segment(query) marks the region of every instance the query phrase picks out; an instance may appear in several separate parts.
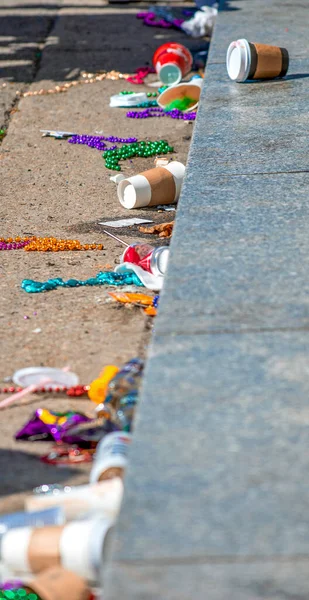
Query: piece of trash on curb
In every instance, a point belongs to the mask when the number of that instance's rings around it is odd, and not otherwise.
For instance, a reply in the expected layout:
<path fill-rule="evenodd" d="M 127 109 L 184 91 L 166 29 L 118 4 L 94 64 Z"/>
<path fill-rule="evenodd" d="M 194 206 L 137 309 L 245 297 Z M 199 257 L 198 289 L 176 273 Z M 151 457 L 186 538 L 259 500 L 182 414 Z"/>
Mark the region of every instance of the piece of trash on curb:
<path fill-rule="evenodd" d="M 32 332 L 38 334 L 36 333 L 41 333 L 42 331 L 42 329 L 41 328 L 37 328 L 33 330 L 32 331 Z"/>
<path fill-rule="evenodd" d="M 190 72 L 193 62 L 193 58 L 190 51 L 184 45 L 174 42 L 162 44 L 156 51 L 153 56 L 153 64 L 160 79 L 163 84 L 174 85 L 178 83 Z"/>
<path fill-rule="evenodd" d="M 159 205 L 156 207 L 158 212 L 166 211 L 167 212 L 176 211 L 176 207 L 175 206 Z"/>
<path fill-rule="evenodd" d="M 166 167 L 170 162 L 170 160 L 168 158 L 164 157 L 156 157 L 154 161 L 155 167 Z"/>
<path fill-rule="evenodd" d="M 55 485 L 51 485 L 45 484 L 36 489 L 33 495 L 25 499 L 25 508 L 30 514 L 34 511 L 46 512 L 46 509 L 50 510 L 54 507 L 60 507 L 67 521 L 86 518 L 89 513 L 116 518 L 119 510 L 123 494 L 123 484 L 119 475 L 121 470 L 112 477 L 101 478 L 100 465 L 103 474 L 105 467 L 102 460 L 102 467 L 100 464 L 97 470 L 98 476 L 91 477 L 90 485 L 68 486 L 62 487 Z M 120 436 L 129 436 L 131 435 L 121 432 L 115 432 Z M 102 441 L 106 440 L 115 434 L 108 434 Z M 125 461 L 123 460 L 124 467 L 122 469 L 123 473 L 126 465 Z M 98 451 L 101 443 L 101 441 L 98 446 Z M 118 457 L 117 453 L 114 458 Z M 110 471 L 107 475 L 111 475 Z"/>
<path fill-rule="evenodd" d="M 249 42 L 245 39 L 239 39 L 230 43 L 227 51 L 226 62 L 228 75 L 233 81 L 242 82 L 250 80 L 282 78 L 286 75 L 289 65 L 289 54 L 287 49 L 276 46 Z"/>
<path fill-rule="evenodd" d="M 157 101 L 159 106 L 169 111 L 175 109 L 175 108 L 184 112 L 188 112 L 196 110 L 199 101 L 203 79 L 199 77 L 188 82 L 179 84 L 171 87 L 161 93 Z"/>
<path fill-rule="evenodd" d="M 174 221 L 160 224 L 156 224 L 150 227 L 139 227 L 139 231 L 142 233 L 149 234 L 158 234 L 160 238 L 162 238 L 171 237 L 173 229 L 174 223 Z"/>
<path fill-rule="evenodd" d="M 130 209 L 151 206 L 155 206 L 159 204 L 169 204 L 176 203 L 179 197 L 184 176 L 185 170 L 185 166 L 176 160 L 163 167 L 157 167 L 128 178 L 121 181 L 118 185 L 117 192 L 120 202 L 125 208 Z"/>
<path fill-rule="evenodd" d="M 110 107 L 124 107 L 124 108 L 137 106 L 143 103 L 147 103 L 148 100 L 146 92 L 141 93 L 134 93 L 126 95 L 120 94 L 114 95 L 110 97 Z"/>
<path fill-rule="evenodd" d="M 147 243 L 137 242 L 132 244 L 128 244 L 113 234 L 105 230 L 102 231 L 127 247 L 120 258 L 120 263 L 130 263 L 155 276 L 164 276 L 167 268 L 167 264 L 169 256 L 169 249 L 167 246 L 159 247 L 154 247 Z"/>
<path fill-rule="evenodd" d="M 99 222 L 98 224 L 116 228 L 126 227 L 129 226 L 138 225 L 144 223 L 151 223 L 154 221 L 153 220 L 138 218 L 127 218 L 129 219 L 124 219 L 115 221 Z"/>
<path fill-rule="evenodd" d="M 57 139 L 65 139 L 72 136 L 77 135 L 76 133 L 63 131 L 55 130 L 41 130 L 39 131 L 43 134 L 42 137 L 53 137 Z"/>
<path fill-rule="evenodd" d="M 117 175 L 111 176 L 110 177 L 110 181 L 111 181 L 117 184 L 124 179 L 125 179 L 125 176 L 123 174 L 119 173 Z"/>
<path fill-rule="evenodd" d="M 192 18 L 183 22 L 180 27 L 186 34 L 194 38 L 202 37 L 207 36 L 211 36 L 218 12 L 217 8 L 206 6 L 201 6 L 201 10 L 197 11 Z"/>
<path fill-rule="evenodd" d="M 141 293 L 109 292 L 109 295 L 116 301 L 120 303 L 128 305 L 132 305 L 144 308 L 145 313 L 152 316 L 156 316 L 157 310 L 156 306 L 153 305 L 154 298 Z"/>

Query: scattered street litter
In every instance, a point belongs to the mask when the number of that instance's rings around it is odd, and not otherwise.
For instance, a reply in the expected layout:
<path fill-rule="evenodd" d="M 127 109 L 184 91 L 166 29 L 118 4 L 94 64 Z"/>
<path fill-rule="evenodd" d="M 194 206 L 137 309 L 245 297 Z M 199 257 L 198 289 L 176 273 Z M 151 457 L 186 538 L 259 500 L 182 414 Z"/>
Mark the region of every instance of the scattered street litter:
<path fill-rule="evenodd" d="M 176 210 L 177 209 L 173 206 L 158 205 L 156 208 L 157 208 L 158 212 L 175 212 Z"/>
<path fill-rule="evenodd" d="M 48 279 L 46 282 L 42 282 L 26 279 L 22 281 L 21 288 L 28 293 L 37 293 L 54 290 L 60 287 L 64 287 L 73 288 L 83 286 L 88 286 L 107 285 L 114 286 L 131 285 L 142 286 L 143 284 L 140 279 L 135 273 L 100 272 L 96 276 L 85 280 L 70 279 L 65 281 L 61 278 Z"/>
<path fill-rule="evenodd" d="M 11 238 L 12 237 L 6 238 L 0 238 L 0 251 L 3 250 L 12 250 L 21 249 L 25 247 L 26 245 L 30 243 L 31 239 L 32 238 L 24 238 L 17 236 L 19 237 Z"/>
<path fill-rule="evenodd" d="M 48 441 L 53 440 L 57 442 L 62 441 L 63 436 L 73 427 L 80 423 L 92 421 L 91 419 L 84 414 L 76 411 L 56 412 L 43 408 L 39 408 L 25 425 L 16 433 L 15 438 L 17 440 L 40 441 Z"/>
<path fill-rule="evenodd" d="M 206 6 L 202 6 L 201 10 L 197 11 L 191 19 L 184 21 L 181 25 L 181 29 L 186 33 L 192 37 L 197 38 L 207 36 L 211 36 L 218 12 L 217 8 Z"/>
<path fill-rule="evenodd" d="M 37 367 L 33 368 L 27 368 L 16 372 L 13 377 L 13 382 L 19 385 L 23 382 L 24 386 L 22 390 L 17 392 L 0 402 L 0 410 L 20 400 L 31 393 L 36 391 L 38 388 L 47 384 L 52 386 L 55 381 L 59 379 L 62 381 L 64 375 L 67 382 L 69 380 L 78 383 L 78 378 L 76 382 L 76 377 L 74 373 L 69 373 L 69 367 L 65 367 L 61 370 L 42 367 Z"/>
<path fill-rule="evenodd" d="M 126 160 L 131 159 L 137 156 L 142 157 L 149 157 L 161 154 L 165 154 L 173 152 L 174 148 L 169 145 L 167 141 L 163 140 L 153 142 L 151 141 L 143 141 L 125 144 L 120 148 L 110 149 L 103 152 L 103 157 L 105 161 L 105 167 L 112 170 L 122 170 L 119 164 L 120 160 Z M 145 109 L 148 110 L 160 110 L 158 109 Z"/>
<path fill-rule="evenodd" d="M 25 388 L 31 386 L 36 386 L 34 391 L 42 389 L 44 379 L 47 383 L 49 391 L 55 391 L 72 388 L 73 386 L 77 386 L 79 382 L 78 376 L 74 373 L 66 369 L 60 369 L 48 367 L 26 367 L 28 368 L 21 369 L 15 372 L 13 376 L 13 382 L 18 386 Z"/>
<path fill-rule="evenodd" d="M 176 203 L 180 195 L 182 185 L 185 172 L 185 166 L 176 160 L 163 167 L 156 167 L 154 168 L 123 180 L 118 184 L 117 191 L 119 201 L 125 208 L 130 209 Z"/>
<path fill-rule="evenodd" d="M 163 84 L 172 85 L 179 83 L 185 75 L 187 75 L 190 71 L 192 66 L 193 60 L 191 53 L 186 47 L 178 43 L 170 42 L 159 47 L 153 55 L 153 64 L 157 73 L 158 73 L 160 79 Z"/>
<path fill-rule="evenodd" d="M 123 478 L 128 462 L 128 451 L 132 438 L 131 434 L 122 431 L 108 434 L 98 444 L 92 469 L 90 475 L 90 482 L 93 484 L 99 482 L 105 482 L 108 480 L 115 478 Z"/>
<path fill-rule="evenodd" d="M 113 143 L 132 144 L 138 142 L 137 138 L 133 137 L 127 138 L 123 138 L 112 136 L 96 136 L 85 134 L 87 135 L 80 135 L 76 134 L 67 140 L 70 144 L 85 145 L 89 147 L 95 148 L 100 151 L 113 150 L 117 148 L 115 145 L 109 148 L 105 142 Z"/>
<path fill-rule="evenodd" d="M 240 39 L 230 44 L 227 51 L 226 64 L 229 77 L 234 81 L 243 82 L 247 80 L 266 79 L 272 79 L 278 77 L 284 77 L 288 71 L 289 63 L 289 55 L 288 50 L 279 47 L 256 43 L 251 43 L 244 39 Z"/>
<path fill-rule="evenodd" d="M 110 101 L 110 107 L 123 107 L 125 108 L 130 107 L 157 106 L 157 100 L 151 100 L 148 98 L 146 93 L 137 93 L 127 94 L 119 93 L 121 94 L 111 96 Z"/>
<path fill-rule="evenodd" d="M 39 514 L 32 511 L 41 511 L 38 513 L 46 513 L 55 507 L 59 509 L 67 522 L 77 519 L 82 519 L 87 518 L 96 514 L 115 519 L 119 511 L 123 493 L 123 484 L 121 478 L 127 465 L 127 461 L 123 451 L 123 444 L 119 447 L 114 448 L 123 458 L 123 463 L 122 468 L 109 467 L 109 473 L 105 463 L 100 473 L 98 468 L 96 468 L 93 476 L 91 471 L 90 479 L 91 485 L 71 486 L 60 487 L 46 484 L 41 486 L 35 492 L 32 496 L 26 498 L 25 503 L 26 515 Z M 131 438 L 129 434 L 117 432 L 121 439 Z M 109 434 L 101 441 L 103 442 L 109 438 L 116 434 Z M 95 460 L 99 451 L 101 442 L 96 449 Z M 119 458 L 115 452 L 115 459 Z M 114 456 L 111 456 L 110 465 Z"/>
<path fill-rule="evenodd" d="M 42 137 L 53 137 L 56 139 L 65 139 L 73 136 L 78 134 L 72 132 L 68 132 L 56 130 L 42 130 L 42 129 L 39 131 L 43 134 Z"/>
<path fill-rule="evenodd" d="M 159 224 L 149 227 L 139 227 L 139 231 L 142 233 L 151 234 L 159 234 L 160 239 L 161 238 L 167 238 L 171 237 L 173 229 L 174 223 L 174 221 L 171 221 L 171 222 Z"/>
<path fill-rule="evenodd" d="M 94 403 L 99 404 L 104 401 L 108 386 L 110 382 L 115 376 L 119 372 L 119 368 L 114 365 L 107 365 L 100 374 L 99 377 L 92 381 L 89 386 L 88 395 L 89 399 L 93 401 Z"/>
<path fill-rule="evenodd" d="M 176 108 L 177 109 L 186 112 L 194 110 L 197 108 L 200 96 L 203 79 L 201 78 L 196 78 L 187 83 L 182 83 L 171 87 L 166 90 L 159 96 L 158 101 L 159 106 L 165 110 L 170 111 Z"/>
<path fill-rule="evenodd" d="M 122 292 L 117 293 L 113 292 L 109 292 L 109 295 L 116 301 L 124 304 L 133 305 L 139 307 L 143 307 L 146 314 L 152 316 L 156 316 L 157 310 L 158 300 L 158 296 L 152 297 L 140 293 Z"/>
<path fill-rule="evenodd" d="M 79 251 L 102 250 L 103 248 L 103 244 L 82 244 L 77 240 L 66 240 L 49 237 L 48 238 L 34 237 L 29 242 L 25 247 L 24 250 L 28 252 L 34 251 L 47 252 L 70 251 Z"/>
<path fill-rule="evenodd" d="M 143 110 L 139 111 L 128 111 L 126 115 L 129 118 L 138 118 L 136 119 L 143 118 L 141 119 L 156 117 L 169 117 L 173 119 L 178 119 L 186 121 L 194 121 L 196 118 L 196 112 L 185 113 L 182 111 L 176 108 L 170 111 L 165 110 L 160 107 L 156 108 L 155 106 L 151 108 L 147 108 Z"/>
<path fill-rule="evenodd" d="M 30 238 L 24 238 L 16 237 L 15 239 L 11 238 L 0 238 L 0 250 L 8 250 L 23 249 L 28 252 L 33 251 L 47 252 L 70 251 L 76 251 L 103 250 L 103 244 L 82 244 L 77 240 L 71 240 L 59 239 L 52 237 L 39 237 L 33 236 Z"/>
<path fill-rule="evenodd" d="M 144 223 L 152 223 L 153 221 L 148 219 L 136 218 L 129 218 L 127 219 L 123 219 L 115 221 L 113 221 L 99 222 L 99 224 L 116 228 L 120 228 L 129 226 L 138 225 Z"/>
<path fill-rule="evenodd" d="M 98 518 L 80 521 L 74 521 L 61 526 L 27 527 L 12 529 L 6 532 L 1 539 L 1 545 L 0 556 L 2 564 L 10 570 L 12 574 L 21 576 L 39 573 L 51 566 L 69 566 L 71 570 L 90 583 L 95 583 L 99 576 L 98 570 L 101 563 L 106 535 L 112 524 L 112 520 L 105 518 Z M 78 553 L 76 549 L 78 543 Z"/>
<path fill-rule="evenodd" d="M 155 167 L 165 167 L 169 164 L 170 160 L 168 158 L 162 157 L 156 157 L 154 161 Z"/>
<path fill-rule="evenodd" d="M 116 174 L 118 175 L 110 176 L 110 181 L 114 181 L 113 182 L 118 184 L 121 180 L 125 178 L 126 177 L 122 174 L 120 173 Z"/>
<path fill-rule="evenodd" d="M 128 244 L 104 229 L 104 233 L 105 233 L 126 246 L 126 248 L 120 259 L 121 263 L 130 263 L 139 267 L 155 276 L 164 276 L 166 271 L 169 254 L 169 248 L 164 246 L 155 248 L 154 247 L 144 243 L 138 243 Z"/>
<path fill-rule="evenodd" d="M 180 19 L 174 18 L 170 11 L 166 11 L 165 7 L 153 7 L 150 11 L 137 13 L 136 18 L 143 20 L 143 25 L 154 27 L 160 27 L 166 29 L 175 28 L 180 29 L 184 19 Z M 158 9 L 162 9 L 161 14 L 163 16 L 160 16 L 160 10 Z"/>
<path fill-rule="evenodd" d="M 53 88 L 47 89 L 34 90 L 23 92 L 19 90 L 16 91 L 17 98 L 38 96 L 54 94 L 63 93 L 67 92 L 70 88 L 80 85 L 87 84 L 92 84 L 98 82 L 104 81 L 105 79 L 112 80 L 116 81 L 120 79 L 125 79 L 134 83 L 136 82 L 131 80 L 135 78 L 134 74 L 133 77 L 126 73 L 122 73 L 118 71 L 113 70 L 108 72 L 104 71 L 97 73 L 93 73 L 81 72 L 81 78 L 76 80 L 70 81 L 62 85 L 57 85 Z M 152 72 L 152 70 L 146 73 Z"/>
<path fill-rule="evenodd" d="M 60 567 L 52 567 L 42 570 L 34 579 L 28 577 L 22 578 L 26 581 L 16 580 L 11 583 L 13 584 L 4 585 L 0 591 L 0 600 L 20 600 L 21 597 L 24 600 L 67 600 L 68 594 L 71 600 L 93 600 L 94 597 L 92 592 L 82 577 L 70 571 Z"/>
<path fill-rule="evenodd" d="M 126 78 L 129 83 L 140 85 L 145 83 L 145 78 L 150 74 L 155 72 L 156 71 L 152 68 L 147 66 L 143 67 L 140 67 L 135 70 L 135 74 L 134 75 L 130 75 Z"/>
<path fill-rule="evenodd" d="M 142 284 L 144 286 L 148 289 L 155 291 L 160 291 L 163 286 L 164 277 L 161 275 L 155 275 L 145 270 L 139 266 L 135 264 L 129 262 L 125 262 L 118 265 L 115 269 L 116 273 L 125 275 L 134 274 L 138 277 Z"/>

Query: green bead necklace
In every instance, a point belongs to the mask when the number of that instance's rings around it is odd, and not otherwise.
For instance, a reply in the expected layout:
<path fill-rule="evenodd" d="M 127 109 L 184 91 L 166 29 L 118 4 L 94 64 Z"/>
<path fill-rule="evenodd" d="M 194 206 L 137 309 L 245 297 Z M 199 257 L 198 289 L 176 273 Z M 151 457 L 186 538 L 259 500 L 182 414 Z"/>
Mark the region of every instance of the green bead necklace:
<path fill-rule="evenodd" d="M 33 592 L 29 591 L 28 593 L 24 588 L 19 588 L 15 589 L 5 590 L 0 590 L 0 600 L 39 600 L 39 596 Z"/>
<path fill-rule="evenodd" d="M 155 155 L 160 155 L 174 152 L 174 148 L 169 145 L 167 141 L 163 140 L 157 141 L 143 141 L 129 144 L 125 144 L 120 148 L 105 151 L 102 155 L 105 161 L 105 167 L 111 170 L 121 171 L 121 168 L 119 164 L 120 160 L 127 160 L 138 156 L 141 157 L 151 157 Z"/>

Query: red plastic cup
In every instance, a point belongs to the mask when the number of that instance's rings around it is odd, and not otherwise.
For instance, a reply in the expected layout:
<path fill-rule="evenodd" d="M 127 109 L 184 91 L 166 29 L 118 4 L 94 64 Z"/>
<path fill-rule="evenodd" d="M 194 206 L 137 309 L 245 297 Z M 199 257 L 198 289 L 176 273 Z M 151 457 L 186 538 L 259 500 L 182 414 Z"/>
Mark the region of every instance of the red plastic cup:
<path fill-rule="evenodd" d="M 189 50 L 183 45 L 176 43 L 166 43 L 157 49 L 153 56 L 153 64 L 163 85 L 174 85 L 179 83 L 185 75 L 189 73 L 192 67 L 193 59 Z"/>

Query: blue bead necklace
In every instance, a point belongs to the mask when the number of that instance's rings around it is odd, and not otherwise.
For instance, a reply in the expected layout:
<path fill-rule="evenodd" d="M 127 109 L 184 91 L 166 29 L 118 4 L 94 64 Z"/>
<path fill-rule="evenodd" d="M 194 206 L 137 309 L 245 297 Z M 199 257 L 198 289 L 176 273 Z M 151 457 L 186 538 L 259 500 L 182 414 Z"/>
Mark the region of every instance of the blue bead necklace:
<path fill-rule="evenodd" d="M 73 288 L 83 286 L 91 286 L 104 285 L 117 286 L 134 285 L 142 288 L 143 284 L 137 275 L 133 272 L 123 273 L 124 274 L 113 272 L 99 272 L 96 276 L 85 280 L 70 279 L 65 281 L 61 278 L 50 279 L 45 282 L 41 282 L 27 279 L 22 280 L 21 288 L 28 293 L 38 293 L 53 290 L 59 287 L 66 287 Z"/>

